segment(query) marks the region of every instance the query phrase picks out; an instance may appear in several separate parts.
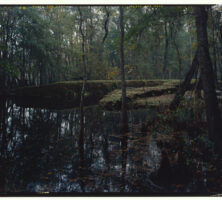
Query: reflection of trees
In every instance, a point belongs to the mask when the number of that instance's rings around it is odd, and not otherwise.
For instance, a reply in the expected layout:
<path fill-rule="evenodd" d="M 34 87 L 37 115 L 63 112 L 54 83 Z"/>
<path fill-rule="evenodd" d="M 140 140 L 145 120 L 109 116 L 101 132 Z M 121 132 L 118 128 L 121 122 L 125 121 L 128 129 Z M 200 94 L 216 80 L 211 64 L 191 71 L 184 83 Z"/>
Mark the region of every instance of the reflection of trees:
<path fill-rule="evenodd" d="M 7 191 L 42 191 L 79 192 L 84 191 L 89 192 L 118 191 L 122 187 L 124 190 L 126 184 L 129 191 L 133 189 L 130 176 L 139 176 L 135 169 L 138 164 L 134 160 L 130 151 L 141 151 L 143 147 L 139 149 L 126 143 L 132 138 L 120 137 L 119 123 L 120 117 L 119 113 L 105 112 L 96 107 L 86 108 L 84 117 L 85 133 L 82 139 L 82 144 L 79 145 L 79 110 L 59 111 L 51 111 L 43 109 L 21 108 L 14 107 L 10 104 L 4 102 L 5 110 L 0 109 L 1 117 L 1 134 L 0 141 L 2 145 L 2 129 L 6 130 L 5 135 L 6 141 L 3 149 L 1 144 L 1 152 L 4 148 L 5 162 L 0 163 L 1 168 L 0 173 L 7 177 L 7 182 L 1 181 L 1 186 L 8 186 Z M 129 121 L 140 123 L 139 116 L 131 113 Z M 2 180 L 5 176 L 0 176 Z"/>
<path fill-rule="evenodd" d="M 7 120 L 6 122 L 7 117 L 6 116 L 7 112 L 7 108 L 6 101 L 3 99 L 1 99 L 0 119 L 0 131 L 1 135 L 0 136 L 1 140 L 1 144 L 0 167 L 0 192 L 4 191 L 5 189 L 5 180 L 6 176 L 5 175 L 6 163 L 5 159 L 6 147 L 6 126 Z"/>
<path fill-rule="evenodd" d="M 122 135 L 121 140 L 122 156 L 122 168 L 121 177 L 122 175 L 121 179 L 122 178 L 120 191 L 123 192 L 124 192 L 125 188 L 126 169 L 127 155 L 127 146 L 128 132 L 124 132 L 126 133 L 121 133 L 125 135 Z"/>
<path fill-rule="evenodd" d="M 10 170 L 2 170 L 10 174 L 6 175 L 11 183 L 7 183 L 12 189 L 15 184 L 18 190 L 20 188 L 19 183 L 25 184 L 30 182 L 43 180 L 42 181 L 47 183 L 48 176 L 47 178 L 48 173 L 51 174 L 52 169 L 62 167 L 66 163 L 62 154 L 67 151 L 66 147 L 63 143 L 65 141 L 69 148 L 73 146 L 68 138 L 63 138 L 58 141 L 58 135 L 60 138 L 62 121 L 61 113 L 52 113 L 48 111 L 44 110 L 36 109 L 22 109 L 11 109 L 9 116 L 5 116 L 4 120 L 1 119 L 1 129 L 4 125 L 4 121 L 9 121 L 7 131 L 7 135 L 5 134 L 5 138 L 7 137 L 7 142 L 9 145 L 6 144 L 5 139 L 1 139 L 1 143 L 5 144 L 0 146 L 3 152 L 3 147 L 8 146 L 7 153 L 7 162 Z M 1 115 L 2 118 L 2 112 Z"/>

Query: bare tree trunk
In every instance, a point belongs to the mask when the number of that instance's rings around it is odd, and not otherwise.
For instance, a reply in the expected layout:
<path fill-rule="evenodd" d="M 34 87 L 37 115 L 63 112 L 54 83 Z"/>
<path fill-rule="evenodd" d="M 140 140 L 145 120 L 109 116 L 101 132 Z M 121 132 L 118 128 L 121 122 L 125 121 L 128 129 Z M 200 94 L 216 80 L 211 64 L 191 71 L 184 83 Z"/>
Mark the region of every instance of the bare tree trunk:
<path fill-rule="evenodd" d="M 45 82 L 43 81 L 45 80 L 44 73 L 45 73 L 44 68 L 41 62 L 39 63 L 40 67 L 40 85 L 44 85 Z"/>
<path fill-rule="evenodd" d="M 109 29 L 108 31 L 109 19 L 110 14 L 109 11 L 105 5 L 106 17 L 106 19 L 104 25 L 105 34 L 103 38 L 102 43 L 104 44 L 105 41 L 108 35 Z"/>
<path fill-rule="evenodd" d="M 197 36 L 198 46 L 198 61 L 200 66 L 201 72 L 201 79 L 204 92 L 204 94 L 206 110 L 208 126 L 209 136 L 214 142 L 218 151 L 222 152 L 222 147 L 221 149 L 222 135 L 221 137 L 222 131 L 222 121 L 215 90 L 214 76 L 213 69 L 209 53 L 208 39 L 207 30 L 207 20 L 208 16 L 206 8 L 206 6 L 196 6 L 194 10 L 195 17 L 196 21 Z"/>
<path fill-rule="evenodd" d="M 170 109 L 172 110 L 176 108 L 179 104 L 183 97 L 185 93 L 189 88 L 192 78 L 194 75 L 196 70 L 197 70 L 198 63 L 197 54 L 197 50 L 191 66 L 187 74 L 186 75 L 185 79 L 181 85 L 176 93 L 176 94 L 173 100 L 170 105 Z"/>
<path fill-rule="evenodd" d="M 3 37 L 3 46 L 4 48 L 2 54 L 2 58 L 5 63 L 8 61 L 8 49 L 9 33 L 9 12 L 8 15 L 7 21 L 4 32 L 7 34 Z M 0 79 L 1 77 L 0 84 L 1 82 L 0 88 L 2 88 L 3 92 L 4 93 L 7 87 L 6 80 L 7 80 L 7 76 L 6 72 L 5 67 L 1 66 L 1 68 L 3 68 L 1 72 L 1 76 Z"/>
<path fill-rule="evenodd" d="M 125 79 L 124 62 L 124 22 L 123 24 L 124 16 L 124 11 L 122 6 L 120 6 L 120 32 L 121 30 L 120 37 L 120 53 L 121 61 L 120 59 L 121 65 L 121 74 L 122 92 L 122 101 L 121 114 L 120 131 L 122 135 L 121 136 L 122 157 L 122 177 L 121 175 L 122 181 L 120 182 L 122 182 L 121 186 L 120 191 L 123 192 L 125 188 L 125 179 L 126 163 L 126 159 L 127 153 L 126 155 L 127 143 L 127 139 L 128 137 L 127 132 L 129 131 L 128 122 L 128 118 L 126 104 L 126 83 Z"/>
<path fill-rule="evenodd" d="M 84 35 L 82 27 L 83 23 L 82 12 L 79 6 L 78 9 L 80 17 L 80 24 L 79 28 L 82 38 L 82 58 L 83 76 L 83 83 L 80 98 L 80 127 L 79 144 L 80 165 L 81 167 L 80 172 L 80 176 L 83 176 L 84 174 L 83 170 L 84 164 L 84 99 L 86 80 L 87 80 L 86 73 L 86 67 L 85 50 L 85 35 Z M 84 184 L 85 183 L 81 182 L 81 188 L 84 193 Z"/>
<path fill-rule="evenodd" d="M 212 12 L 212 7 L 211 9 L 212 25 L 213 27 L 212 28 L 213 44 L 213 66 L 214 74 L 215 84 L 216 88 L 218 84 L 217 73 L 217 63 L 216 56 L 217 58 L 216 53 L 216 45 L 215 30 L 215 22 Z"/>
<path fill-rule="evenodd" d="M 192 38 L 191 34 L 189 38 L 190 48 L 190 65 L 192 65 L 193 54 L 192 49 Z M 191 27 L 189 24 L 189 32 L 191 32 Z"/>
<path fill-rule="evenodd" d="M 124 13 L 123 8 L 124 7 L 120 6 L 120 32 L 121 30 L 120 39 L 120 53 L 121 61 L 120 59 L 121 65 L 120 63 L 121 69 L 121 74 L 122 92 L 122 107 L 121 126 L 120 125 L 121 132 L 128 132 L 128 120 L 126 104 L 126 83 L 125 78 L 124 61 L 124 29 L 123 18 Z"/>
<path fill-rule="evenodd" d="M 197 72 L 196 82 L 194 91 L 195 93 L 195 97 L 196 99 L 200 99 L 201 97 L 201 90 L 202 86 L 201 79 L 201 69 L 202 68 L 198 67 Z"/>
<path fill-rule="evenodd" d="M 182 67 L 181 68 L 182 64 L 180 52 L 177 44 L 175 38 L 173 40 L 174 45 L 176 49 L 178 61 L 179 69 L 179 78 L 181 82 L 182 78 L 182 73 L 181 75 Z"/>
<path fill-rule="evenodd" d="M 218 67 L 220 74 L 220 79 L 222 82 L 222 65 L 220 53 L 219 54 L 220 51 L 217 45 L 216 47 L 217 55 L 216 53 L 218 62 Z"/>
<path fill-rule="evenodd" d="M 168 36 L 167 27 L 167 23 L 165 20 L 164 24 L 164 28 L 165 40 L 165 46 L 164 57 L 163 70 L 162 74 L 163 72 L 162 76 L 164 80 L 166 77 L 166 67 L 167 63 L 168 49 Z"/>

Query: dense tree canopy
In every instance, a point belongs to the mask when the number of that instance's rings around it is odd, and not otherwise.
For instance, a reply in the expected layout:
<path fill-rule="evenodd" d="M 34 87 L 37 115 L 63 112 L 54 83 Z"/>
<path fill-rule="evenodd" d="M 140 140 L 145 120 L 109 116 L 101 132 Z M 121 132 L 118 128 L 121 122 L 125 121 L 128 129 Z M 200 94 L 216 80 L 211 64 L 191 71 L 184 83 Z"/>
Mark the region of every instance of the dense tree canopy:
<path fill-rule="evenodd" d="M 1 6 L 0 11 L 0 20 L 1 81 L 3 85 L 12 87 L 26 85 L 37 85 L 50 83 L 58 81 L 63 81 L 81 79 L 83 75 L 83 71 L 81 57 L 81 34 L 79 30 L 80 22 L 80 18 L 77 6 L 17 6 L 9 7 Z M 183 79 L 194 56 L 197 45 L 195 30 L 195 23 L 192 11 L 193 7 L 189 6 L 126 6 L 124 14 L 125 20 L 125 51 L 125 61 L 126 79 L 157 79 L 162 78 L 179 79 Z M 117 6 L 85 6 L 81 7 L 82 13 L 82 28 L 85 33 L 85 50 L 87 70 L 87 78 L 92 80 L 101 79 L 120 79 L 119 36 L 119 11 Z M 209 36 L 210 53 L 213 60 L 213 66 L 215 70 L 215 74 L 219 79 L 222 73 L 221 54 L 221 48 L 220 19 L 221 15 L 220 8 L 212 7 L 208 22 Z"/>

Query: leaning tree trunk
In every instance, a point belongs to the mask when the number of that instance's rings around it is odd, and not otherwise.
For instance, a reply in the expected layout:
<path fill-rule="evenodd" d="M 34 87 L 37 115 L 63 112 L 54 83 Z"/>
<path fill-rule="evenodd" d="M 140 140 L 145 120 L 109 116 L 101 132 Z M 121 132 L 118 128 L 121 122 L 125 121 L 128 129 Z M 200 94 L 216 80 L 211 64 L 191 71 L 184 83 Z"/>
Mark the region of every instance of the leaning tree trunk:
<path fill-rule="evenodd" d="M 194 10 L 195 17 L 196 21 L 197 39 L 198 45 L 198 60 L 201 71 L 201 79 L 204 92 L 206 111 L 208 126 L 209 135 L 210 139 L 214 141 L 215 144 L 217 149 L 221 152 L 222 152 L 222 144 L 221 146 L 222 138 L 222 123 L 221 116 L 216 95 L 215 89 L 214 74 L 212 65 L 209 53 L 208 39 L 207 30 L 207 21 L 208 15 L 206 10 L 206 6 L 197 6 Z"/>
<path fill-rule="evenodd" d="M 124 7 L 120 6 L 120 32 L 121 30 L 120 37 L 120 46 L 121 68 L 121 74 L 122 92 L 122 108 L 121 106 L 122 111 L 121 122 L 120 124 L 121 132 L 128 132 L 128 120 L 126 104 L 126 83 L 125 79 L 124 62 L 124 33 L 123 16 L 123 8 Z"/>
<path fill-rule="evenodd" d="M 185 79 L 181 85 L 178 89 L 174 98 L 170 105 L 170 108 L 171 110 L 176 109 L 183 97 L 185 93 L 190 87 L 190 85 L 192 78 L 194 75 L 197 69 L 198 63 L 197 54 L 197 50 L 194 58 L 192 62 L 192 64 L 187 74 L 186 75 Z"/>

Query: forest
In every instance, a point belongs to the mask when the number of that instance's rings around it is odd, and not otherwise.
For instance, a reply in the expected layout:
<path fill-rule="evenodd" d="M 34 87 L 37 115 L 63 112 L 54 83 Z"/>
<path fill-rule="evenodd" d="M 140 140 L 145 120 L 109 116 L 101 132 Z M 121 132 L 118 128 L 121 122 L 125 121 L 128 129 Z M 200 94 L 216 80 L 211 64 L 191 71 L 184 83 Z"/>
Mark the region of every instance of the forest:
<path fill-rule="evenodd" d="M 10 6 L 0 5 L 0 195 L 38 195 L 42 196 L 53 195 L 93 196 L 98 195 L 169 196 L 222 196 L 222 191 L 222 74 L 222 5 L 102 5 L 73 6 L 63 5 L 24 5 Z"/>

